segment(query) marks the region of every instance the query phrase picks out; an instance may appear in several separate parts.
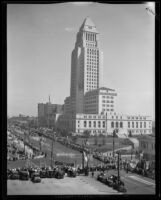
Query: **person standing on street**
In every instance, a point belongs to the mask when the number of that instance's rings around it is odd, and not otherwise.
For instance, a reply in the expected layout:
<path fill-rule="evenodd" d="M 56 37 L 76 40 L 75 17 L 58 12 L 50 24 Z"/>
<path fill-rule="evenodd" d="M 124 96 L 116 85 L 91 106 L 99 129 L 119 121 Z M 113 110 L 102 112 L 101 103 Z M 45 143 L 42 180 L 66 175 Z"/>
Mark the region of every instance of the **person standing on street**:
<path fill-rule="evenodd" d="M 92 170 L 92 179 L 94 176 L 94 170 Z"/>

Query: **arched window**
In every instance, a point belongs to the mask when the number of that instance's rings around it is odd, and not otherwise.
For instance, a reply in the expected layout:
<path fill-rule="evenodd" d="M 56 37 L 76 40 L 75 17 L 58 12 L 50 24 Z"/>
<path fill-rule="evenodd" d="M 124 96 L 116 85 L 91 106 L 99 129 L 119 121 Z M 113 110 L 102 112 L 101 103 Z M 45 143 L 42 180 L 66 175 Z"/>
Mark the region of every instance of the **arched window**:
<path fill-rule="evenodd" d="M 86 121 L 84 121 L 84 127 L 86 127 Z"/>
<path fill-rule="evenodd" d="M 114 128 L 114 122 L 111 122 L 111 128 Z"/>
<path fill-rule="evenodd" d="M 120 122 L 120 128 L 123 128 L 123 122 Z"/>
<path fill-rule="evenodd" d="M 103 121 L 103 128 L 105 128 L 105 121 Z"/>
<path fill-rule="evenodd" d="M 118 122 L 116 122 L 116 128 L 118 128 Z"/>
<path fill-rule="evenodd" d="M 89 127 L 91 127 L 91 121 L 89 121 Z"/>
<path fill-rule="evenodd" d="M 98 126 L 100 129 L 101 125 L 101 122 L 99 120 L 98 122 Z"/>
<path fill-rule="evenodd" d="M 94 127 L 96 127 L 96 121 L 94 121 L 93 124 Z"/>

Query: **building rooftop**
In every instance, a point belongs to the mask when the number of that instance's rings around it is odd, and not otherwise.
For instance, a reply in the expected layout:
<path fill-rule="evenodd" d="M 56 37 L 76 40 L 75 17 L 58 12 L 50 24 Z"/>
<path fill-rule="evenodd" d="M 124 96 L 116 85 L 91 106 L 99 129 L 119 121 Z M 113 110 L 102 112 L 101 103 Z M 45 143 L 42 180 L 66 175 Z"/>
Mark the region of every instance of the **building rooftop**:
<path fill-rule="evenodd" d="M 91 20 L 89 16 L 87 16 L 84 21 L 80 28 L 80 30 L 89 31 L 90 32 L 94 32 L 98 33 L 98 32 L 95 25 L 92 20 Z"/>
<path fill-rule="evenodd" d="M 114 91 L 116 90 L 104 87 L 99 87 L 101 88 L 96 89 L 86 92 L 86 94 L 88 94 L 98 92 L 102 90 L 106 90 L 108 93 L 108 91 L 112 92 L 116 92 Z"/>

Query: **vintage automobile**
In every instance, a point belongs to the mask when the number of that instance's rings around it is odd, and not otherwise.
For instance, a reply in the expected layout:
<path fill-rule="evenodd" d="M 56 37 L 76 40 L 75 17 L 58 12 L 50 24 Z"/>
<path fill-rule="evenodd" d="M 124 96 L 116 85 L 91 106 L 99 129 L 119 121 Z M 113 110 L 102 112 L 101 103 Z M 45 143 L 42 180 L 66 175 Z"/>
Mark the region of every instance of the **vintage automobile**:
<path fill-rule="evenodd" d="M 55 178 L 60 179 L 64 178 L 65 172 L 62 170 L 57 170 L 59 171 L 55 171 Z"/>
<path fill-rule="evenodd" d="M 29 172 L 27 171 L 19 171 L 19 179 L 22 180 L 29 180 Z"/>
<path fill-rule="evenodd" d="M 34 173 L 33 174 L 31 180 L 33 183 L 37 183 L 41 182 L 40 174 L 36 172 Z"/>
<path fill-rule="evenodd" d="M 10 179 L 10 177 L 12 173 L 10 169 L 7 169 L 7 179 Z"/>
<path fill-rule="evenodd" d="M 45 169 L 44 169 L 40 171 L 40 178 L 47 178 L 47 173 Z"/>
<path fill-rule="evenodd" d="M 19 179 L 19 175 L 18 171 L 11 171 L 10 179 L 12 180 L 16 180 Z"/>
<path fill-rule="evenodd" d="M 127 192 L 127 191 L 124 185 L 123 181 L 117 179 L 114 183 L 113 185 L 113 189 L 115 189 L 120 192 L 124 192 L 123 193 Z"/>
<path fill-rule="evenodd" d="M 102 182 L 103 179 L 108 177 L 107 176 L 105 173 L 101 172 L 97 177 L 97 181 L 98 180 Z"/>
<path fill-rule="evenodd" d="M 67 172 L 67 176 L 70 177 L 76 177 L 77 173 L 75 170 L 70 170 Z"/>
<path fill-rule="evenodd" d="M 49 178 L 54 178 L 55 176 L 55 170 L 51 169 L 47 169 L 46 172 L 46 177 Z"/>
<path fill-rule="evenodd" d="M 106 184 L 111 187 L 113 187 L 113 186 L 115 182 L 118 178 L 116 175 L 112 175 L 108 176 L 106 180 Z"/>
<path fill-rule="evenodd" d="M 29 169 L 29 177 L 32 178 L 33 174 L 36 173 L 36 169 Z"/>

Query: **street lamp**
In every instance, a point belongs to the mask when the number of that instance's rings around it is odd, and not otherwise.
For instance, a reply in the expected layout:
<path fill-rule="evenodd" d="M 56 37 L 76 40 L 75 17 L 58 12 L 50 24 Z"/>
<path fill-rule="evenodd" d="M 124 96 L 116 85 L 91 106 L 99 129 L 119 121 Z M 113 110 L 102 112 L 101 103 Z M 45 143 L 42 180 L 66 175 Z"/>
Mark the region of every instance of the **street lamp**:
<path fill-rule="evenodd" d="M 51 167 L 53 167 L 53 148 L 55 139 L 55 135 L 54 134 L 56 133 L 53 133 L 52 142 L 51 157 Z"/>
<path fill-rule="evenodd" d="M 120 168 L 119 170 L 120 166 L 120 153 L 118 151 L 117 155 L 118 153 L 118 184 L 120 180 Z"/>
<path fill-rule="evenodd" d="M 114 128 L 113 135 L 113 160 L 114 158 L 114 147 L 115 143 L 114 139 L 114 135 L 116 132 L 115 133 L 116 130 Z"/>

